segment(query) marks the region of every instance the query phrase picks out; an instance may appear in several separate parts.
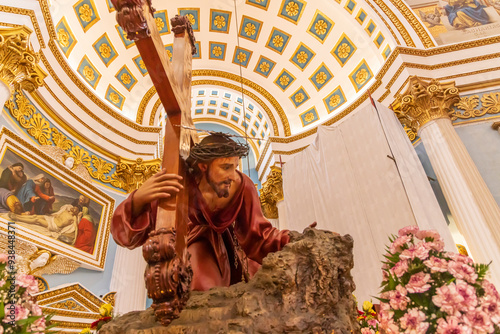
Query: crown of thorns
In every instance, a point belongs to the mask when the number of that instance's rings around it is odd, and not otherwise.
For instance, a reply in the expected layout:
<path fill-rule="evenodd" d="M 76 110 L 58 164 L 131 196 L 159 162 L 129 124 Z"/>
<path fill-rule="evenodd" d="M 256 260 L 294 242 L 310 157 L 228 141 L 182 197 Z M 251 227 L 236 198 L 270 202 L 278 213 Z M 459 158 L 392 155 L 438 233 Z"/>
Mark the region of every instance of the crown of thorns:
<path fill-rule="evenodd" d="M 203 143 L 203 141 L 193 146 L 190 151 L 190 158 L 196 161 L 201 161 L 214 159 L 219 158 L 239 156 L 237 157 L 247 156 L 249 148 L 247 144 L 238 143 L 229 138 L 230 135 L 223 133 L 218 132 L 210 135 L 213 136 L 220 137 L 219 142 Z"/>

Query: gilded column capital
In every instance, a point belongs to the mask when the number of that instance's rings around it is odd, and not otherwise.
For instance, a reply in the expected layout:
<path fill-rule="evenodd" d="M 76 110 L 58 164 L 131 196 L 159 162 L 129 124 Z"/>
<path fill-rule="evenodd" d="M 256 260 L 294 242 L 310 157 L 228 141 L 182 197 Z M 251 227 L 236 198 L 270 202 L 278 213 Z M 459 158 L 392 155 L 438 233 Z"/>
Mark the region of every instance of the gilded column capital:
<path fill-rule="evenodd" d="M 43 69 L 38 65 L 39 57 L 32 48 L 29 41 L 32 31 L 25 26 L 14 28 L 0 28 L 0 81 L 4 82 L 9 87 L 12 95 L 16 89 L 23 89 L 31 92 L 43 85 L 43 80 L 47 75 Z"/>
<path fill-rule="evenodd" d="M 131 160 L 123 158 L 120 158 L 116 166 L 116 179 L 114 185 L 125 190 L 129 193 L 138 188 L 150 177 L 158 172 L 160 169 L 161 159 L 145 160 L 139 158 L 135 160 Z"/>
<path fill-rule="evenodd" d="M 267 180 L 262 184 L 262 188 L 260 190 L 260 196 L 261 206 L 265 217 L 272 219 L 278 219 L 278 214 L 277 203 L 284 198 L 283 192 L 283 188 L 282 173 L 281 168 L 275 166 L 271 166 L 271 173 L 267 176 Z"/>
<path fill-rule="evenodd" d="M 411 76 L 409 80 L 409 85 L 405 93 L 396 95 L 396 100 L 392 103 L 392 107 L 401 123 L 406 127 L 417 133 L 422 126 L 433 120 L 441 118 L 449 118 L 453 111 L 452 106 L 459 101 L 458 89 L 453 81 L 447 82 L 440 82 L 436 80 L 424 80 L 416 76 Z"/>

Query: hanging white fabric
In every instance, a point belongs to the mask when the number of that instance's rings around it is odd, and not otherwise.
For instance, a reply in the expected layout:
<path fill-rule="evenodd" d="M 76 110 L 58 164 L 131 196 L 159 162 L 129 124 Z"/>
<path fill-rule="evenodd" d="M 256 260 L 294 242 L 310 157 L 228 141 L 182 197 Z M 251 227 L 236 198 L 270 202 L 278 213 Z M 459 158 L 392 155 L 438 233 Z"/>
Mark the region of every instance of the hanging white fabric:
<path fill-rule="evenodd" d="M 368 300 L 377 295 L 382 278 L 381 264 L 389 236 L 396 233 L 404 226 L 417 224 L 423 228 L 435 228 L 442 234 L 448 247 L 453 247 L 453 242 L 437 202 L 416 154 L 397 119 L 391 119 L 391 111 L 380 105 L 381 116 L 377 115 L 377 110 L 370 104 L 355 111 L 343 121 L 330 127 L 320 126 L 315 142 L 284 165 L 283 172 L 284 199 L 288 228 L 301 231 L 311 223 L 317 221 L 317 228 L 330 230 L 343 234 L 350 234 L 354 239 L 354 263 L 353 276 L 357 287 L 355 294 L 359 301 Z M 405 187 L 413 188 L 408 192 Z M 399 164 L 399 172 L 395 162 Z"/>

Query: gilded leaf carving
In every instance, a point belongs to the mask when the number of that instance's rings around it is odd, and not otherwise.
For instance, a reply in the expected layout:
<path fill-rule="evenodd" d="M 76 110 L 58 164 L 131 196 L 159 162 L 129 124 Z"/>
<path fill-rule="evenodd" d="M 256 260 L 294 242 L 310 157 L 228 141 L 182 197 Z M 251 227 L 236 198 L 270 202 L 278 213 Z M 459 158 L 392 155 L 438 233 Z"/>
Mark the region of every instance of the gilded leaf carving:
<path fill-rule="evenodd" d="M 95 169 L 89 168 L 88 169 L 92 177 L 101 181 L 106 182 L 110 182 L 111 178 L 110 176 L 106 176 L 105 174 L 109 173 L 113 167 L 113 164 L 109 163 L 102 159 L 94 155 L 92 155 L 92 164 Z"/>
<path fill-rule="evenodd" d="M 482 112 L 481 110 L 475 109 L 479 104 L 479 95 L 473 95 L 475 96 L 461 97 L 459 102 L 454 106 L 460 110 L 455 110 L 451 115 L 451 120 L 455 120 L 459 118 L 464 119 L 481 116 L 487 112 Z M 464 112 L 460 112 L 461 109 Z"/>
<path fill-rule="evenodd" d="M 73 146 L 69 154 L 71 156 L 75 159 L 75 165 L 81 163 L 88 168 L 90 165 L 91 159 L 87 151 L 78 146 Z"/>
<path fill-rule="evenodd" d="M 66 151 L 73 147 L 73 142 L 70 140 L 56 128 L 52 128 L 52 140 L 54 145 Z"/>
<path fill-rule="evenodd" d="M 495 114 L 500 112 L 500 92 L 495 92 L 497 93 L 490 93 L 483 95 L 481 99 L 482 105 L 482 109 L 485 113 L 494 114 Z"/>
<path fill-rule="evenodd" d="M 51 145 L 50 138 L 51 130 L 49 122 L 42 117 L 40 113 L 36 113 L 29 121 L 31 126 L 28 130 L 28 133 L 34 137 L 40 144 L 45 145 Z"/>

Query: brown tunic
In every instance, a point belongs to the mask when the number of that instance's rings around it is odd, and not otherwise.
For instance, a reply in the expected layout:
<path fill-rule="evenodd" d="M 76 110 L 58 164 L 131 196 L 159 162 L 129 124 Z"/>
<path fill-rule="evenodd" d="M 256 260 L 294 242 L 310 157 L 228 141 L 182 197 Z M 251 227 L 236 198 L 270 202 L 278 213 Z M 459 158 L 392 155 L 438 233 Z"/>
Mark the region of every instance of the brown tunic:
<path fill-rule="evenodd" d="M 263 215 L 261 210 L 259 197 L 252 181 L 245 174 L 239 173 L 242 178 L 242 183 L 227 207 L 216 212 L 211 212 L 196 184 L 191 179 L 188 233 L 188 251 L 193 250 L 191 253 L 192 257 L 203 256 L 203 260 L 193 259 L 194 280 L 203 278 L 203 273 L 213 271 L 213 264 L 217 264 L 222 280 L 216 285 L 227 286 L 239 282 L 242 276 L 242 255 L 235 256 L 233 235 L 248 258 L 260 264 L 265 256 L 270 252 L 281 250 L 283 246 L 289 242 L 288 230 L 280 231 L 273 227 Z M 119 245 L 132 249 L 142 245 L 148 239 L 148 234 L 155 226 L 157 206 L 157 201 L 153 201 L 138 217 L 132 219 L 132 194 L 118 206 L 114 213 L 111 226 L 111 232 L 115 240 Z M 197 243 L 206 243 L 212 251 L 201 254 L 194 252 Z M 197 282 L 193 281 L 192 286 L 199 286 Z M 213 257 L 208 261 L 204 261 L 205 257 Z M 235 259 L 238 265 L 234 265 Z"/>

